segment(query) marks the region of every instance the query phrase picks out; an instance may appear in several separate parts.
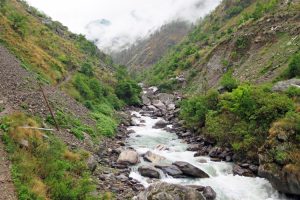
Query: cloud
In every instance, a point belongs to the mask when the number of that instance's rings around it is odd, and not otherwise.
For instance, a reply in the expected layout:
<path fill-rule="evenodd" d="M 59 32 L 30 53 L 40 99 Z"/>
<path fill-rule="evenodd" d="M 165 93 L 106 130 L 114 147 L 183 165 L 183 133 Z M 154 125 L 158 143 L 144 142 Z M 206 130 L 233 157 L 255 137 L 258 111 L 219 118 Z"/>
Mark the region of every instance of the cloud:
<path fill-rule="evenodd" d="M 106 51 L 117 50 L 124 48 L 133 43 L 138 39 L 148 36 L 152 32 L 156 30 L 164 24 L 173 20 L 181 19 L 193 22 L 207 14 L 219 4 L 221 0 L 74 0 L 27 0 L 28 3 L 44 12 L 54 19 L 59 21 L 68 26 L 71 31 L 86 35 L 88 39 L 95 41 L 100 48 Z"/>

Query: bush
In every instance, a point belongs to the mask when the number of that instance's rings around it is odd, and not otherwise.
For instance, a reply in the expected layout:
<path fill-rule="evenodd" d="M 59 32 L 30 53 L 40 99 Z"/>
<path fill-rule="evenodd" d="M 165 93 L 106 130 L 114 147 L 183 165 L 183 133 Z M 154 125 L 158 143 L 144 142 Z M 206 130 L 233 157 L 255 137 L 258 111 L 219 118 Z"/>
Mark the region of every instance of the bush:
<path fill-rule="evenodd" d="M 292 86 L 290 87 L 289 87 L 287 91 L 284 92 L 288 95 L 286 96 L 289 96 L 291 98 L 300 98 L 300 88 L 298 87 Z"/>
<path fill-rule="evenodd" d="M 237 80 L 233 78 L 232 73 L 232 71 L 230 71 L 225 74 L 223 76 L 220 82 L 223 87 L 228 91 L 231 92 L 232 90 L 237 88 L 238 86 L 238 82 Z"/>
<path fill-rule="evenodd" d="M 204 126 L 205 125 L 206 115 L 210 109 L 211 110 L 216 109 L 216 107 L 218 103 L 218 92 L 214 91 L 210 91 L 206 96 L 196 96 L 182 102 L 181 104 L 180 119 L 181 117 L 185 121 L 187 126 L 191 128 L 199 128 Z"/>
<path fill-rule="evenodd" d="M 92 114 L 93 118 L 97 121 L 97 129 L 100 133 L 102 135 L 106 136 L 111 137 L 115 134 L 117 126 L 117 125 L 116 121 L 109 117 L 101 113 L 94 113 Z"/>
<path fill-rule="evenodd" d="M 232 146 L 234 150 L 241 155 L 246 155 L 252 158 L 257 158 L 256 150 L 261 146 L 268 136 L 268 130 L 273 122 L 285 116 L 285 114 L 295 109 L 293 102 L 285 95 L 270 92 L 262 88 L 257 88 L 247 85 L 243 85 L 229 93 L 221 95 L 218 109 L 213 112 L 209 112 L 206 116 L 206 127 L 208 136 L 215 138 L 219 143 Z"/>
<path fill-rule="evenodd" d="M 119 99 L 123 100 L 126 104 L 131 105 L 140 105 L 141 101 L 140 98 L 140 94 L 142 90 L 138 84 L 133 81 L 129 80 L 124 80 L 120 82 L 119 82 L 117 86 L 116 87 L 116 93 Z"/>
<path fill-rule="evenodd" d="M 24 37 L 26 33 L 27 29 L 27 18 L 24 16 L 16 12 L 14 12 L 9 16 L 9 20 L 11 21 L 11 27 L 22 37 Z"/>
<path fill-rule="evenodd" d="M 86 63 L 84 63 L 81 68 L 80 71 L 82 73 L 89 77 L 93 77 L 94 74 L 93 69 L 91 65 L 92 64 Z"/>
<path fill-rule="evenodd" d="M 287 76 L 288 78 L 292 78 L 300 76 L 300 53 L 299 53 L 295 55 L 294 55 L 291 60 L 289 64 L 287 72 Z"/>

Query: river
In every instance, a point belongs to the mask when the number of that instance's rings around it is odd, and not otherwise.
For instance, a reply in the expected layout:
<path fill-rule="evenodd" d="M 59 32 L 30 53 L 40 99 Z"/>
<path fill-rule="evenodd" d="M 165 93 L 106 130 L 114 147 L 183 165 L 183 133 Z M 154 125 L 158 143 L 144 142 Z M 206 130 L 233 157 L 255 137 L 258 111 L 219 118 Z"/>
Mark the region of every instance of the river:
<path fill-rule="evenodd" d="M 133 126 L 129 127 L 129 130 L 134 130 L 135 133 L 132 133 L 126 142 L 127 147 L 134 148 L 140 155 L 150 151 L 156 154 L 165 157 L 169 162 L 182 161 L 187 162 L 201 169 L 209 174 L 210 178 L 176 178 L 166 175 L 161 172 L 161 177 L 160 181 L 171 183 L 186 185 L 192 185 L 211 186 L 217 194 L 217 200 L 281 200 L 288 199 L 277 192 L 266 179 L 255 177 L 257 178 L 239 176 L 232 173 L 233 163 L 223 162 L 211 162 L 209 157 L 194 157 L 195 152 L 187 151 L 188 144 L 187 144 L 182 140 L 178 138 L 176 134 L 167 132 L 166 130 L 152 128 L 155 123 L 161 118 L 153 119 L 150 117 L 141 115 L 137 112 L 133 112 L 137 117 L 133 118 L 138 124 L 142 124 L 142 126 Z M 154 180 L 141 176 L 137 170 L 140 165 L 150 165 L 152 164 L 141 159 L 141 162 L 137 165 L 132 167 L 131 170 L 130 177 L 131 177 L 137 180 L 147 188 Z M 164 145 L 169 150 L 158 150 L 156 145 Z"/>

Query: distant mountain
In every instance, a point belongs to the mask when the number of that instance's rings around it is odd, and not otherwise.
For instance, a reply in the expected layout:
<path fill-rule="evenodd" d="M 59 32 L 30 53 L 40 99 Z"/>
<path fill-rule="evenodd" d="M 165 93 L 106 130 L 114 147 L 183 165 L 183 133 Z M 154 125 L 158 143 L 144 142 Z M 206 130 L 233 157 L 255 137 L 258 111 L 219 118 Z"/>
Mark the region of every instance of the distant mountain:
<path fill-rule="evenodd" d="M 140 40 L 135 44 L 129 48 L 120 52 L 116 52 L 112 53 L 113 61 L 119 64 L 128 66 L 129 71 L 133 72 L 137 70 L 143 70 L 148 68 L 155 63 L 172 47 L 177 44 L 185 37 L 192 26 L 190 23 L 183 21 L 174 21 L 170 23 L 163 26 L 157 31 L 155 33 L 151 34 L 149 38 Z"/>

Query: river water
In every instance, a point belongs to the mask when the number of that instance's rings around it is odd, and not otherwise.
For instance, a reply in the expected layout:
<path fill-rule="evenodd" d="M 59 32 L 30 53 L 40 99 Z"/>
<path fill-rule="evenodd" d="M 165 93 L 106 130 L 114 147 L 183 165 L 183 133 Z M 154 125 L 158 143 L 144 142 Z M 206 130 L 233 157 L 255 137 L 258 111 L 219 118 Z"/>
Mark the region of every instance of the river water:
<path fill-rule="evenodd" d="M 288 199 L 277 192 L 266 179 L 258 178 L 244 177 L 232 174 L 232 170 L 233 164 L 225 162 L 212 162 L 209 157 L 194 157 L 194 152 L 188 151 L 186 150 L 188 146 L 184 141 L 178 138 L 176 134 L 165 131 L 161 129 L 153 129 L 152 126 L 161 118 L 155 119 L 146 116 L 142 116 L 136 112 L 132 113 L 139 117 L 132 119 L 143 126 L 135 126 L 129 127 L 129 130 L 133 130 L 136 132 L 131 134 L 126 143 L 128 147 L 134 148 L 139 154 L 143 154 L 149 151 L 164 157 L 170 162 L 181 161 L 187 162 L 201 169 L 211 176 L 208 178 L 175 178 L 161 173 L 161 177 L 160 181 L 171 183 L 186 185 L 192 185 L 211 186 L 216 191 L 218 200 L 281 200 Z M 150 184 L 149 178 L 142 177 L 137 170 L 140 165 L 150 164 L 142 160 L 138 165 L 132 167 L 131 170 L 130 177 L 131 177 L 137 180 L 147 188 Z M 156 145 L 163 145 L 169 149 L 167 150 L 158 150 Z M 202 163 L 205 159 L 206 163 Z M 139 122 L 144 121 L 144 124 Z"/>

